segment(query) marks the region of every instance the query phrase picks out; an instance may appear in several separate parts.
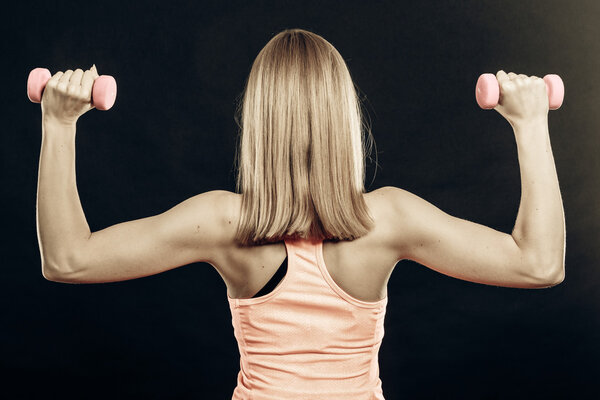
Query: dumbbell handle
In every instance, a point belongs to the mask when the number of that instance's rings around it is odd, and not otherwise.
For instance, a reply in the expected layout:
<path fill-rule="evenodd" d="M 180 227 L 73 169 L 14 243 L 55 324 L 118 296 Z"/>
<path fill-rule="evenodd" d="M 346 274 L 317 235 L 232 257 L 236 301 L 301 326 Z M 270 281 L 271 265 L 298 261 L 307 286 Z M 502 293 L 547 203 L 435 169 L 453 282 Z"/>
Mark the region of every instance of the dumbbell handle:
<path fill-rule="evenodd" d="M 92 89 L 92 104 L 99 110 L 107 110 L 111 108 L 115 102 L 117 89 L 115 80 L 112 76 L 106 75 L 102 75 L 95 79 Z M 48 81 L 51 77 L 50 70 L 43 68 L 34 68 L 29 74 L 27 85 L 27 92 L 29 100 L 36 103 L 41 103 L 43 91 Z"/>
<path fill-rule="evenodd" d="M 484 109 L 492 109 L 498 104 L 500 91 L 499 84 L 494 74 L 486 73 L 480 76 L 476 85 L 476 99 L 479 106 Z M 564 85 L 562 79 L 557 75 L 553 74 L 549 74 L 543 77 L 544 82 L 545 80 L 549 103 L 549 109 L 554 110 L 559 108 L 562 104 L 564 97 Z"/>

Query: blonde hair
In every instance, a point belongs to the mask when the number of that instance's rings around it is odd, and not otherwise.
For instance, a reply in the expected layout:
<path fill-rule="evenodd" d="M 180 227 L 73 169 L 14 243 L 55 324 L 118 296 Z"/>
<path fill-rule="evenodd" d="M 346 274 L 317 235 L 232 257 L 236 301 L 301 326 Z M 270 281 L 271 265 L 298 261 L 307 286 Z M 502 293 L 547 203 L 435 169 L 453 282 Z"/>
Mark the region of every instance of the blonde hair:
<path fill-rule="evenodd" d="M 367 234 L 375 226 L 364 199 L 365 159 L 367 151 L 364 141 L 363 126 L 368 133 L 369 153 L 373 140 L 370 128 L 363 121 L 359 98 L 344 59 L 330 43 L 317 34 L 301 29 L 286 29 L 273 37 L 259 53 L 253 64 L 243 93 L 243 97 L 236 110 L 236 121 L 240 130 L 236 159 L 238 169 L 236 191 L 242 195 L 241 213 L 235 240 L 245 245 L 279 241 L 285 238 L 352 240 Z M 238 119 L 241 110 L 241 125 Z"/>

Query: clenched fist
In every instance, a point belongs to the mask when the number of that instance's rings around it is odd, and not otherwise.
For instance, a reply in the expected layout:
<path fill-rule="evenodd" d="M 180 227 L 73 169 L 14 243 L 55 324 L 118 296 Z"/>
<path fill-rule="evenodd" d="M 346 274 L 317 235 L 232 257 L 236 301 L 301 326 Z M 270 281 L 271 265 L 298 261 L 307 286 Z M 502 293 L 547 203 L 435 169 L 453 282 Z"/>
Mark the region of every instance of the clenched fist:
<path fill-rule="evenodd" d="M 92 93 L 92 89 L 95 79 L 99 77 L 95 65 L 90 69 L 84 72 L 82 69 L 68 70 L 65 72 L 60 71 L 55 74 L 48 80 L 43 93 L 41 104 L 43 119 L 51 119 L 61 123 L 70 124 L 75 124 L 79 117 L 94 107 L 91 100 Z"/>
<path fill-rule="evenodd" d="M 500 87 L 500 94 L 498 105 L 493 108 L 497 111 L 513 126 L 526 122 L 537 121 L 547 121 L 549 106 L 548 95 L 545 81 L 541 78 L 534 76 L 529 76 L 522 74 L 516 74 L 512 72 L 506 73 L 501 69 L 496 75 L 497 80 Z"/>

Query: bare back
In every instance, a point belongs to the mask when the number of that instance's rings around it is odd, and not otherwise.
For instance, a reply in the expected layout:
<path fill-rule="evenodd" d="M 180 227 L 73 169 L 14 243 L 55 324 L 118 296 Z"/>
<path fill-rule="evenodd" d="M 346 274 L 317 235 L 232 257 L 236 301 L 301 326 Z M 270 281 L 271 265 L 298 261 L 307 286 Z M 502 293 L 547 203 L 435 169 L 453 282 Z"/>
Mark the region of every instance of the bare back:
<path fill-rule="evenodd" d="M 352 241 L 333 241 L 325 240 L 323 244 L 323 256 L 326 267 L 334 281 L 348 294 L 362 301 L 377 301 L 387 296 L 387 283 L 392 272 L 399 259 L 395 245 L 391 241 L 390 229 L 386 224 L 386 209 L 382 189 L 363 194 L 370 213 L 374 220 L 374 227 L 367 235 Z M 226 283 L 228 295 L 233 298 L 249 298 L 255 295 L 273 276 L 287 256 L 284 241 L 255 246 L 240 246 L 232 240 L 230 246 L 218 256 L 213 265 Z M 230 234 L 233 239 L 239 218 L 241 206 L 241 194 L 231 193 L 230 210 Z"/>

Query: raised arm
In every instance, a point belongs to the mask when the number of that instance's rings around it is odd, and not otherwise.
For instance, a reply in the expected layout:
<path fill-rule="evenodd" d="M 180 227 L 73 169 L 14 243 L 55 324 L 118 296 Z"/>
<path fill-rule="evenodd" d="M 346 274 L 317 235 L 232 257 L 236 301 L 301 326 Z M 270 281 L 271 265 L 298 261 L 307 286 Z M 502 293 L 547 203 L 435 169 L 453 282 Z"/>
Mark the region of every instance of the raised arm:
<path fill-rule="evenodd" d="M 540 78 L 505 73 L 501 70 L 497 75 L 501 86 L 501 103 L 496 108 L 509 122 L 513 128 L 517 144 L 522 186 L 521 201 L 515 225 L 511 235 L 462 219 L 449 215 L 421 198 L 404 190 L 392 187 L 385 188 L 391 211 L 390 232 L 394 232 L 399 259 L 411 259 L 439 272 L 464 280 L 491 285 L 522 288 L 540 288 L 553 286 L 563 281 L 565 274 L 564 266 L 565 254 L 565 230 L 564 213 L 555 166 L 550 144 L 547 117 L 548 105 L 544 83 Z"/>
<path fill-rule="evenodd" d="M 227 219 L 230 208 L 228 201 L 231 197 L 229 192 L 217 190 L 194 196 L 158 215 L 120 223 L 92 233 L 88 225 L 79 197 L 76 184 L 75 151 L 76 123 L 78 116 L 90 109 L 90 92 L 93 80 L 97 75 L 95 69 L 84 72 L 80 69 L 57 73 L 46 86 L 42 100 L 42 144 L 40 153 L 36 216 L 43 277 L 49 280 L 68 283 L 95 283 L 128 280 L 159 273 L 180 266 L 196 262 L 214 263 L 215 255 L 222 253 L 229 244 L 231 233 L 231 218 Z"/>

